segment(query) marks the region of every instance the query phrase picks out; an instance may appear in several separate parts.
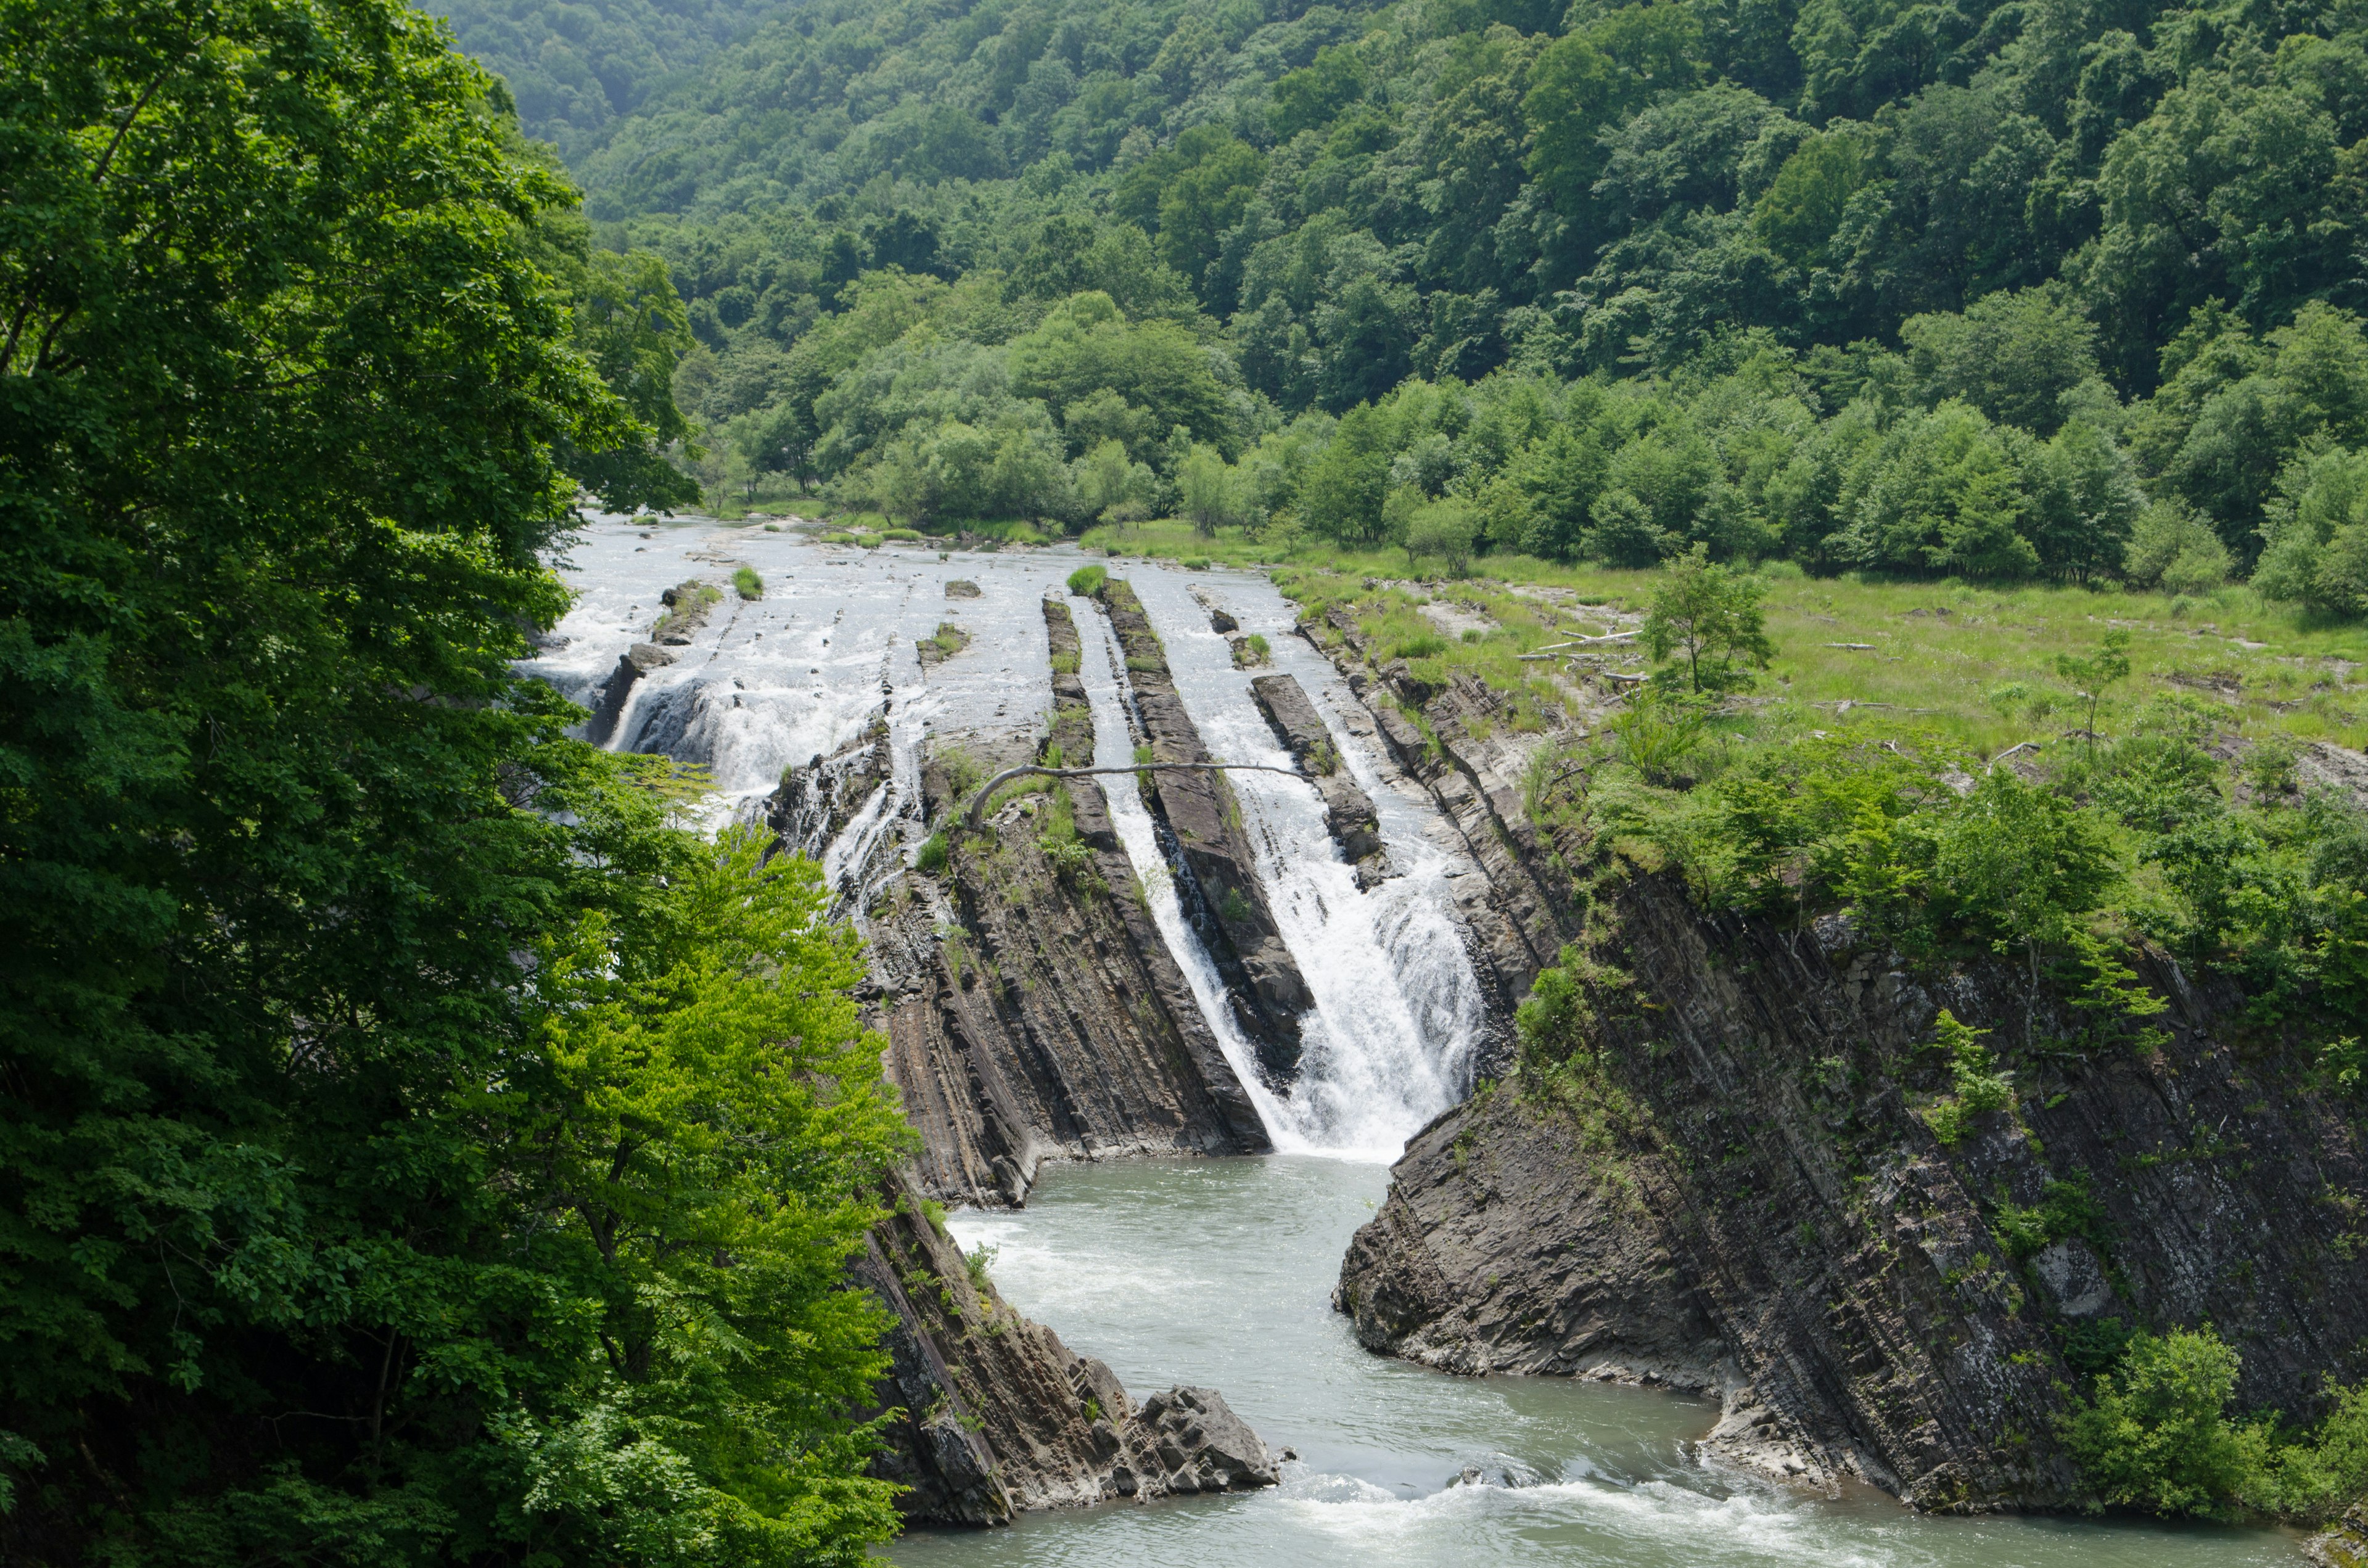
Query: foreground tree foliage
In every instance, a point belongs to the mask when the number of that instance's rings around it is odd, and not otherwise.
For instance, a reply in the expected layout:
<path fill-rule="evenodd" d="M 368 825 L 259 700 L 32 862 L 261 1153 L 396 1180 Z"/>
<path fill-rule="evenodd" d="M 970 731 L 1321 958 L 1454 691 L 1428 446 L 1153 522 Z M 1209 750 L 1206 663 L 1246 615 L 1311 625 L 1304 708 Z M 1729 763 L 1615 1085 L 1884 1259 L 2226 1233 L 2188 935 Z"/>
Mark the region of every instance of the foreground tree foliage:
<path fill-rule="evenodd" d="M 496 97 L 435 25 L 389 0 L 6 0 L 0 30 L 0 1555 L 24 1562 L 781 1562 L 850 1559 L 892 1528 L 884 1486 L 862 1478 L 869 1430 L 847 1420 L 880 1367 L 871 1307 L 838 1286 L 900 1127 L 842 991 L 855 971 L 809 868 L 676 831 L 654 776 L 564 738 L 573 710 L 511 668 L 565 598 L 540 555 L 564 530 L 575 489 L 552 454 L 618 452 L 650 435 L 580 354 L 575 296 L 536 262 L 573 193 L 516 149 Z M 601 273 L 608 296 L 628 301 L 643 280 Z"/>

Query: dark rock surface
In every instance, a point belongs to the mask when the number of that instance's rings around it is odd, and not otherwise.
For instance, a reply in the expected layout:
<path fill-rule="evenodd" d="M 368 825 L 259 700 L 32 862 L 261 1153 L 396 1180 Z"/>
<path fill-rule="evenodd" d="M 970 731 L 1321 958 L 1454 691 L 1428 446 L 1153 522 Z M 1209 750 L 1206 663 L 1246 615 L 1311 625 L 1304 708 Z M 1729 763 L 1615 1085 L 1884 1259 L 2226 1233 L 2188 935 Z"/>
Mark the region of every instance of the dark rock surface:
<path fill-rule="evenodd" d="M 1365 1345 L 1452 1369 L 1637 1377 L 1719 1392 L 1727 1406 L 1713 1450 L 1816 1484 L 1856 1474 L 1928 1509 L 2064 1508 L 2082 1496 L 2055 1431 L 2078 1378 L 2065 1352 L 2109 1318 L 2159 1327 L 2212 1323 L 2244 1358 L 2238 1405 L 2315 1418 L 2328 1371 L 2359 1376 L 2347 1358 L 2368 1335 L 2368 1250 L 2362 1247 L 2368 1148 L 2276 1041 L 2240 1028 L 2237 996 L 2188 983 L 2163 960 L 2143 977 L 2173 1003 L 2159 1052 L 2019 1051 L 2033 1012 L 2025 977 L 2009 964 L 1917 973 L 1831 918 L 1809 931 L 1700 915 L 1673 882 L 1639 875 L 1604 909 L 1584 989 L 1596 1021 L 1565 1063 L 1528 1058 L 1516 1075 L 1424 1130 L 1396 1168 L 1391 1196 L 1351 1246 L 1336 1299 Z M 1941 1006 L 1983 1028 L 2015 1077 L 2020 1109 L 1983 1117 L 1956 1146 L 1941 1146 L 1915 1111 L 1947 1085 L 1939 1054 L 1923 1048 Z M 2017 1257 L 2000 1218 L 2079 1191 L 2094 1217 Z M 2043 994 L 2034 1018 L 2041 1041 L 2076 1027 Z"/>
<path fill-rule="evenodd" d="M 1230 787 L 1220 773 L 1179 770 L 1154 774 L 1148 799 L 1167 835 L 1180 892 L 1226 985 L 1242 1032 L 1257 1046 L 1266 1076 L 1280 1086 L 1295 1076 L 1302 1047 L 1299 1018 L 1314 1001 L 1276 926 Z M 1174 687 L 1163 648 L 1129 585 L 1116 578 L 1105 580 L 1095 595 L 1110 620 L 1123 652 L 1134 715 L 1156 761 L 1212 759 Z"/>
<path fill-rule="evenodd" d="M 1204 1492 L 1247 1491 L 1277 1483 L 1277 1458 L 1213 1390 L 1179 1387 L 1151 1396 L 1137 1408 L 1106 1364 L 1069 1350 L 1053 1331 L 1018 1314 L 930 1219 L 921 1194 L 908 1178 L 898 1176 L 885 1188 L 891 1213 L 871 1233 L 852 1272 L 895 1316 L 887 1341 L 893 1369 L 875 1395 L 877 1410 L 899 1409 L 874 1472 L 912 1488 L 899 1502 L 907 1517 L 920 1522 L 985 1525 L 1008 1522 L 1014 1512 Z"/>
<path fill-rule="evenodd" d="M 1253 677 L 1251 690 L 1255 701 L 1300 768 L 1313 778 L 1325 805 L 1326 827 L 1346 859 L 1357 868 L 1358 885 L 1367 890 L 1397 872 L 1388 860 L 1372 802 L 1341 760 L 1320 715 L 1293 676 L 1280 674 Z"/>
<path fill-rule="evenodd" d="M 593 715 L 586 727 L 586 738 L 595 745 L 605 745 L 613 736 L 634 683 L 652 671 L 673 664 L 678 656 L 670 650 L 650 642 L 632 643 L 601 689 Z"/>
<path fill-rule="evenodd" d="M 1512 731 L 1502 696 L 1467 675 L 1437 690 L 1415 677 L 1402 660 L 1374 665 L 1375 651 L 1347 608 L 1338 607 L 1300 629 L 1341 670 L 1393 761 L 1437 808 L 1447 848 L 1478 873 L 1451 878 L 1449 884 L 1468 954 L 1486 996 L 1489 1028 L 1476 1064 L 1479 1077 L 1501 1072 L 1512 1054 L 1511 1017 L 1535 977 L 1581 929 L 1579 896 L 1567 867 L 1582 863 L 1587 848 L 1567 827 L 1542 833 L 1523 806 L 1523 781 L 1545 741 Z M 1407 713 L 1410 707 L 1423 715 L 1420 725 Z"/>
<path fill-rule="evenodd" d="M 983 1205 L 1021 1204 L 1042 1162 L 1127 1155 L 1260 1152 L 1270 1146 L 1258 1116 L 1140 897 L 1097 779 L 1066 779 L 1046 791 L 1017 793 L 974 835 L 949 831 L 949 863 L 935 878 L 909 872 L 892 880 L 871 913 L 871 953 L 890 1047 L 885 1065 L 922 1140 L 916 1179 L 929 1197 Z M 1095 741 L 1084 687 L 1074 674 L 1056 674 L 1050 736 L 1071 766 L 1091 766 Z M 1029 758 L 1036 743 L 1018 734 L 962 738 L 962 746 L 982 775 Z M 932 821 L 950 823 L 967 800 L 935 760 L 923 771 Z M 1076 653 L 1078 635 L 1064 605 L 1049 599 L 1043 605 L 1053 654 Z M 1073 839 L 1055 827 L 1064 804 Z"/>
<path fill-rule="evenodd" d="M 888 783 L 891 770 L 888 727 L 884 719 L 875 719 L 856 740 L 829 756 L 815 756 L 805 767 L 787 769 L 779 787 L 764 801 L 764 821 L 787 850 L 820 859 L 825 848 Z"/>

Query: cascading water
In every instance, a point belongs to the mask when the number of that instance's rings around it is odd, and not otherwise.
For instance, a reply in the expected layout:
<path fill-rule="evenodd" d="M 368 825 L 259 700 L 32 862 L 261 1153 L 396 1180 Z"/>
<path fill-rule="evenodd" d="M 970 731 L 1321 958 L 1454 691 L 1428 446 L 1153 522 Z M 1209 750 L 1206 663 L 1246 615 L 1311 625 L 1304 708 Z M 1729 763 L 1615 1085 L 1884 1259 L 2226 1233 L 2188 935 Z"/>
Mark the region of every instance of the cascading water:
<path fill-rule="evenodd" d="M 1048 1174 L 1025 1210 L 954 1215 L 959 1240 L 1001 1245 L 996 1278 L 1013 1302 L 1142 1388 L 1213 1382 L 1260 1432 L 1300 1451 L 1280 1488 L 1252 1496 L 1027 1516 L 1009 1532 L 915 1533 L 893 1548 L 898 1561 L 953 1567 L 1122 1562 L 1150 1565 L 1553 1562 L 1655 1568 L 1832 1562 L 1904 1568 L 2294 1567 L 2300 1556 L 2287 1536 L 2042 1520 L 1918 1518 L 1870 1494 L 1833 1503 L 1707 1469 L 1688 1449 L 1715 1411 L 1654 1393 L 1543 1379 L 1458 1379 L 1362 1352 L 1326 1301 L 1343 1248 L 1386 1187 L 1376 1161 L 1465 1090 L 1482 1009 L 1448 910 L 1449 857 L 1429 843 L 1430 811 L 1339 718 L 1352 701 L 1323 658 L 1287 632 L 1292 610 L 1263 579 L 1137 565 L 1127 572 L 1167 646 L 1178 688 L 1214 756 L 1281 763 L 1281 751 L 1188 587 L 1199 584 L 1271 642 L 1276 665 L 1299 678 L 1377 810 L 1397 877 L 1362 893 L 1327 840 L 1312 790 L 1272 774 L 1233 776 L 1261 878 L 1283 936 L 1315 996 L 1300 1079 L 1285 1096 L 1260 1088 L 1211 963 L 1178 904 L 1147 813 L 1126 779 L 1109 780 L 1112 814 L 1164 934 L 1280 1148 L 1352 1157 L 1113 1162 Z M 768 580 L 763 599 L 725 605 L 674 661 L 637 679 L 609 744 L 711 767 L 719 819 L 751 813 L 789 767 L 837 756 L 885 715 L 887 778 L 857 799 L 837 796 L 824 860 L 860 919 L 891 835 L 914 831 L 926 737 L 1036 724 L 1048 700 L 1049 667 L 1039 601 L 1076 562 L 1064 552 L 955 557 L 890 546 L 868 552 L 700 521 L 661 526 L 594 525 L 568 567 L 580 600 L 534 668 L 579 701 L 593 697 L 655 615 L 662 589 L 696 575 L 722 584 L 744 562 Z M 1105 618 L 1074 599 L 1101 759 L 1123 761 L 1133 745 Z M 913 648 L 947 619 L 973 633 L 969 650 L 924 672 Z M 979 598 L 946 599 L 949 578 L 976 581 Z"/>
<path fill-rule="evenodd" d="M 894 867 L 882 846 L 917 824 L 920 757 L 928 736 L 1033 726 L 1048 705 L 1050 673 L 1038 603 L 1076 563 L 1068 552 L 954 557 L 893 546 L 869 551 L 814 544 L 796 534 L 692 524 L 654 528 L 605 520 L 593 526 L 568 562 L 580 598 L 535 670 L 587 706 L 629 645 L 646 633 L 665 587 L 699 575 L 721 584 L 739 563 L 757 568 L 768 585 L 762 599 L 727 601 L 673 662 L 635 680 L 608 742 L 615 749 L 660 752 L 712 769 L 712 822 L 755 818 L 786 769 L 836 757 L 885 714 L 889 770 L 858 800 L 825 799 L 830 779 L 810 785 L 808 818 L 841 808 L 837 832 L 791 835 L 820 854 L 827 881 L 860 919 L 870 878 Z M 1232 775 L 1276 921 L 1315 997 L 1300 1075 L 1285 1094 L 1261 1086 L 1208 955 L 1178 903 L 1147 813 L 1121 778 L 1109 781 L 1114 816 L 1166 938 L 1279 1147 L 1386 1162 L 1410 1132 L 1466 1093 L 1482 1018 L 1479 992 L 1446 909 L 1443 858 L 1424 837 L 1422 811 L 1381 782 L 1363 746 L 1335 722 L 1335 743 L 1375 798 L 1394 860 L 1406 873 L 1364 892 L 1333 848 L 1314 790 L 1276 774 Z M 1324 709 L 1344 698 L 1330 666 L 1286 632 L 1293 612 L 1264 578 L 1144 566 L 1132 580 L 1168 652 L 1178 692 L 1216 757 L 1290 766 L 1190 587 L 1222 596 L 1244 622 L 1269 631 L 1276 659 Z M 1107 652 L 1086 665 L 1103 761 L 1124 760 L 1133 746 L 1106 619 L 1088 600 L 1070 601 L 1087 644 Z M 969 650 L 924 671 L 914 647 L 949 619 L 972 634 Z M 976 582 L 980 597 L 948 599 L 947 581 Z"/>
<path fill-rule="evenodd" d="M 1110 791 L 1114 823 L 1154 901 L 1154 913 L 1238 1074 L 1252 1090 L 1277 1148 L 1385 1161 L 1395 1158 L 1408 1134 L 1468 1092 L 1471 1058 L 1482 1027 L 1481 994 L 1437 886 L 1445 862 L 1406 813 L 1384 812 L 1383 827 L 1394 859 L 1407 873 L 1364 892 L 1335 850 L 1312 789 L 1279 775 L 1245 771 L 1229 775 L 1279 927 L 1317 1004 L 1304 1024 L 1301 1074 L 1284 1096 L 1258 1085 L 1254 1052 L 1234 1024 L 1215 967 L 1188 921 L 1161 858 L 1148 812 L 1123 785 Z M 1292 761 L 1248 696 L 1247 673 L 1234 668 L 1230 649 L 1175 574 L 1139 571 L 1130 579 L 1167 650 L 1170 672 L 1212 756 L 1288 767 Z M 1097 625 L 1105 657 L 1088 664 L 1099 756 L 1124 756 L 1131 742 L 1119 686 L 1123 664 L 1107 622 L 1080 599 L 1071 609 Z M 1285 622 L 1289 612 L 1262 580 L 1235 578 L 1223 585 L 1247 624 Z M 1337 676 L 1311 653 L 1292 672 L 1322 706 Z M 1356 743 L 1335 723 L 1334 745 L 1372 770 Z"/>

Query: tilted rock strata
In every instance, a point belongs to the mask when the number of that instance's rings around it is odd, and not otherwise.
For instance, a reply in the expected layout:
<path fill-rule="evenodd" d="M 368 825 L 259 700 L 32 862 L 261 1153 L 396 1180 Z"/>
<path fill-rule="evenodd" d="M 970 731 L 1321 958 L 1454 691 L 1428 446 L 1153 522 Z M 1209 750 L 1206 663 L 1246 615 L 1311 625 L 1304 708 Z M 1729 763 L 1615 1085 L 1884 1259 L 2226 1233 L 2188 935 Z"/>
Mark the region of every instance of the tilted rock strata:
<path fill-rule="evenodd" d="M 1299 1018 L 1313 1004 L 1312 994 L 1280 935 L 1239 820 L 1238 807 L 1221 772 L 1177 769 L 1150 775 L 1155 812 L 1171 835 L 1178 861 L 1178 887 L 1226 985 L 1241 1029 L 1257 1046 L 1265 1074 L 1279 1086 L 1295 1076 L 1302 1047 Z M 1157 762 L 1212 760 L 1173 684 L 1164 650 L 1131 588 L 1123 580 L 1107 579 L 1096 592 L 1123 650 L 1134 709 Z"/>
<path fill-rule="evenodd" d="M 1471 676 L 1461 676 L 1438 689 L 1417 678 L 1403 661 L 1372 662 L 1377 652 L 1347 608 L 1338 607 L 1300 629 L 1342 672 L 1393 761 L 1436 807 L 1452 852 L 1480 873 L 1452 878 L 1448 883 L 1465 946 L 1486 998 L 1487 1034 L 1477 1062 L 1479 1077 L 1494 1077 L 1511 1058 L 1513 1012 L 1540 971 L 1554 963 L 1561 947 L 1579 935 L 1581 900 L 1567 867 L 1583 863 L 1588 847 L 1567 825 L 1542 832 L 1524 809 L 1523 779 L 1544 737 L 1520 735 L 1510 728 L 1505 698 Z"/>
<path fill-rule="evenodd" d="M 1312 778 L 1325 804 L 1326 827 L 1346 860 L 1357 867 L 1359 886 L 1367 890 L 1395 873 L 1386 853 L 1372 802 L 1341 760 L 1320 715 L 1293 676 L 1280 674 L 1255 677 L 1251 682 L 1252 698 L 1303 772 Z"/>
<path fill-rule="evenodd" d="M 1106 1364 L 1070 1351 L 1052 1330 L 1024 1318 L 1001 1300 L 990 1278 L 973 1277 L 958 1245 L 931 1221 L 917 1188 L 901 1176 L 885 1188 L 892 1212 L 871 1233 L 852 1276 L 890 1309 L 894 1320 L 886 1337 L 893 1369 L 875 1395 L 877 1410 L 898 1410 L 874 1472 L 908 1487 L 898 1506 L 916 1522 L 985 1525 L 1008 1522 L 1014 1512 L 1206 1492 L 1247 1491 L 1277 1483 L 1277 1459 L 1214 1390 L 1178 1387 L 1134 1404 Z"/>
<path fill-rule="evenodd" d="M 1021 792 L 989 819 L 984 835 L 950 832 L 949 863 L 937 877 L 901 873 L 867 914 L 879 1022 L 890 1039 L 885 1066 L 922 1141 L 916 1177 L 926 1194 L 950 1202 L 1020 1205 L 1044 1160 L 1259 1152 L 1270 1147 L 1259 1119 L 1142 900 L 1097 779 L 1062 780 L 1077 839 L 1070 846 L 1051 839 L 1052 794 Z M 1051 734 L 1072 767 L 1093 763 L 1093 730 L 1084 688 L 1075 673 L 1055 675 Z M 953 740 L 984 775 L 1029 758 L 1034 741 L 1017 734 Z M 936 758 L 922 770 L 932 821 L 951 822 L 966 804 Z M 1050 599 L 1043 606 L 1053 656 L 1077 653 L 1077 632 L 1064 605 Z"/>
<path fill-rule="evenodd" d="M 885 719 L 874 720 L 855 741 L 828 756 L 816 756 L 804 767 L 787 770 L 774 792 L 766 798 L 763 807 L 765 823 L 787 849 L 819 860 L 827 847 L 888 784 L 892 767 Z"/>
<path fill-rule="evenodd" d="M 1918 976 L 1829 918 L 1809 932 L 1697 913 L 1676 884 L 1642 877 L 1622 892 L 1589 1000 L 1601 1017 L 1567 1069 L 1536 1064 L 1425 1129 L 1395 1170 L 1392 1195 L 1350 1248 L 1336 1299 L 1366 1345 L 1457 1370 L 1646 1375 L 1721 1393 L 1727 1406 L 1712 1449 L 1814 1483 L 1855 1473 L 1929 1509 L 2060 1508 L 2081 1501 L 2079 1482 L 2055 1435 L 2077 1377 L 2062 1347 L 2105 1317 L 2159 1326 L 2211 1322 L 2244 1358 L 2237 1404 L 2307 1421 L 2319 1412 L 2325 1378 L 2368 1333 L 2368 1267 L 2355 1219 L 2368 1170 L 2359 1132 L 2304 1083 L 2306 1065 L 2256 1037 L 2239 1053 L 2225 1030 L 2239 999 L 2187 983 L 2160 962 L 2146 978 L 2173 1000 L 2169 1044 L 2151 1059 L 2110 1047 L 2089 1058 L 2016 1052 L 2034 1003 L 2010 964 Z M 1914 1109 L 1947 1086 L 1939 1054 L 1923 1048 L 1940 1006 L 1991 1034 L 2016 1079 L 2020 1111 L 1985 1116 L 1953 1149 L 1941 1146 Z M 2085 1187 L 2098 1222 L 2017 1261 L 1998 1233 L 2001 1205 L 2033 1208 Z M 2073 1028 L 2043 996 L 2035 1018 L 2041 1039 Z"/>

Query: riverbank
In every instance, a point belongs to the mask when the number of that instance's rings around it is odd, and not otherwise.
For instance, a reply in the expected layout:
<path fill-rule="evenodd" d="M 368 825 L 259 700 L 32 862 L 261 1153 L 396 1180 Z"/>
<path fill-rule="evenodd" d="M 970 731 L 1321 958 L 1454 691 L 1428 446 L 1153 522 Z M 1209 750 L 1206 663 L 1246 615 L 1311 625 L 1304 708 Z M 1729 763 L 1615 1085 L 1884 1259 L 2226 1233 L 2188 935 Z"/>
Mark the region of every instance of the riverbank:
<path fill-rule="evenodd" d="M 1383 1167 L 1315 1156 L 1274 1156 L 1049 1167 L 1026 1210 L 955 1213 L 949 1225 L 964 1246 L 989 1245 L 998 1289 L 1021 1311 L 1106 1358 L 1130 1387 L 1209 1381 L 1272 1443 L 1293 1449 L 1281 1487 L 1251 1495 L 1022 1516 L 1008 1530 L 911 1532 L 887 1552 L 906 1568 L 997 1568 L 1123 1563 L 1166 1568 L 1496 1563 L 1617 1564 L 1619 1568 L 1746 1568 L 1809 1562 L 1906 1568 L 2279 1568 L 2305 1562 L 2294 1534 L 2073 1518 L 1925 1517 L 1863 1487 L 1833 1501 L 1706 1464 L 1694 1450 L 1716 1416 L 1715 1403 L 1648 1389 L 1548 1378 L 1463 1379 L 1364 1352 L 1327 1301 L 1341 1251 L 1388 1187 Z"/>

